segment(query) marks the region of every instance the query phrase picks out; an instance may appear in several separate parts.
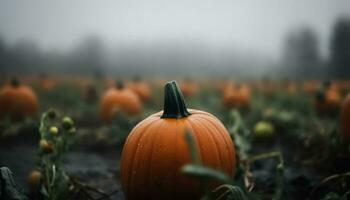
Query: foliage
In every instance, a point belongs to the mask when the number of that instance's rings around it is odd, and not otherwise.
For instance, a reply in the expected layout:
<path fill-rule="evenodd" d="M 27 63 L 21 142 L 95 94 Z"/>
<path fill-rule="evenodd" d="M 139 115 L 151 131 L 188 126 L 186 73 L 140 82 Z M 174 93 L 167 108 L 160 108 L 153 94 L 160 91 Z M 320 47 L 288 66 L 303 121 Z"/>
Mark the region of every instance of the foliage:
<path fill-rule="evenodd" d="M 192 160 L 192 164 L 188 164 L 182 167 L 182 173 L 197 180 L 201 182 L 203 192 L 204 196 L 200 199 L 207 200 L 214 199 L 213 193 L 217 194 L 223 189 L 227 189 L 218 195 L 220 196 L 215 199 L 222 199 L 226 197 L 231 200 L 231 196 L 233 197 L 237 197 L 237 200 L 243 200 L 247 199 L 247 198 L 242 189 L 238 186 L 233 185 L 233 179 L 221 172 L 216 170 L 202 165 L 200 159 L 198 158 L 198 154 L 194 144 L 194 141 L 192 135 L 186 132 L 185 138 L 189 148 Z M 212 191 L 210 191 L 209 186 L 210 182 L 214 180 L 225 184 L 218 187 Z"/>
<path fill-rule="evenodd" d="M 42 185 L 40 190 L 42 195 L 47 199 L 54 200 L 67 199 L 69 195 L 70 180 L 68 176 L 63 168 L 63 160 L 69 148 L 72 143 L 72 137 L 75 133 L 75 129 L 73 121 L 70 117 L 64 117 L 60 123 L 57 122 L 57 117 L 55 111 L 50 110 L 42 115 L 40 124 L 39 129 L 40 134 L 39 153 L 39 157 L 40 161 L 39 165 L 40 171 L 43 174 L 42 179 Z"/>

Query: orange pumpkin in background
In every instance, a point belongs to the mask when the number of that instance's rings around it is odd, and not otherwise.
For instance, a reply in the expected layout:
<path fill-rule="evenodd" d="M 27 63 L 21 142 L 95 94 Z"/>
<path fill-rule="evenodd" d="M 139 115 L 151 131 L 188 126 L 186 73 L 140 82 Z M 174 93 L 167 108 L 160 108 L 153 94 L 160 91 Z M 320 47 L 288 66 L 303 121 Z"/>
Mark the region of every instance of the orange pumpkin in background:
<path fill-rule="evenodd" d="M 223 96 L 223 102 L 226 107 L 232 108 L 245 108 L 243 109 L 249 108 L 250 104 L 251 94 L 249 86 L 245 85 L 239 85 L 238 87 L 232 86 L 230 88 L 226 88 L 226 89 Z"/>
<path fill-rule="evenodd" d="M 319 83 L 317 81 L 311 80 L 312 81 L 308 81 L 304 83 L 303 88 L 303 89 L 305 93 L 310 95 L 315 94 L 319 86 Z"/>
<path fill-rule="evenodd" d="M 234 82 L 232 81 L 224 81 L 226 82 L 222 82 L 218 84 L 218 90 L 219 92 L 224 94 L 225 93 L 228 91 L 232 90 L 232 88 L 234 84 Z"/>
<path fill-rule="evenodd" d="M 33 117 L 37 113 L 38 109 L 38 101 L 36 96 L 34 92 L 30 87 L 25 85 L 21 85 L 17 79 L 13 79 L 10 84 L 5 85 L 0 91 L 0 118 L 9 117 L 12 119 L 17 120 L 21 119 L 25 117 Z"/>
<path fill-rule="evenodd" d="M 258 90 L 266 97 L 269 98 L 273 97 L 276 93 L 278 89 L 277 84 L 272 82 L 269 78 L 264 78 L 260 83 L 258 86 Z"/>
<path fill-rule="evenodd" d="M 42 88 L 42 90 L 47 92 L 51 91 L 55 88 L 56 84 L 56 81 L 52 78 L 54 77 L 51 77 L 45 74 L 41 74 L 43 75 L 40 75 L 39 80 L 39 86 L 41 90 Z"/>
<path fill-rule="evenodd" d="M 298 87 L 296 83 L 291 81 L 286 81 L 284 84 L 283 90 L 285 90 L 282 92 L 286 92 L 289 96 L 295 96 L 298 92 Z"/>
<path fill-rule="evenodd" d="M 136 93 L 142 102 L 148 102 L 151 96 L 151 91 L 149 85 L 145 82 L 140 79 L 141 78 L 136 77 L 130 85 L 129 88 Z"/>
<path fill-rule="evenodd" d="M 186 79 L 181 85 L 180 87 L 183 95 L 186 97 L 191 97 L 195 95 L 198 91 L 198 87 L 195 82 L 194 82 L 190 79 Z"/>
<path fill-rule="evenodd" d="M 150 116 L 139 123 L 130 133 L 123 148 L 121 159 L 121 180 L 124 193 L 127 200 L 142 199 L 165 199 L 169 200 L 188 199 L 198 199 L 201 197 L 200 188 L 200 183 L 181 174 L 181 167 L 191 162 L 189 150 L 183 134 L 188 130 L 193 137 L 201 162 L 206 166 L 214 168 L 223 172 L 233 178 L 236 162 L 234 145 L 225 127 L 217 118 L 210 114 L 199 110 L 191 109 L 187 110 L 183 97 L 175 81 L 166 83 L 165 90 L 164 110 Z M 209 189 L 215 188 L 216 184 L 212 183 Z"/>
<path fill-rule="evenodd" d="M 349 92 L 350 92 L 350 81 L 346 81 L 342 80 L 341 81 L 337 81 L 337 83 L 336 84 L 340 92 L 345 95 Z"/>
<path fill-rule="evenodd" d="M 111 88 L 115 87 L 115 80 L 112 78 L 106 78 L 104 81 L 104 88 Z"/>
<path fill-rule="evenodd" d="M 319 90 L 316 94 L 316 96 L 313 103 L 317 114 L 322 115 L 334 115 L 338 114 L 339 111 L 341 106 L 341 98 L 339 92 L 336 90 L 331 88 L 327 88 L 325 89 Z"/>
<path fill-rule="evenodd" d="M 120 81 L 117 82 L 117 87 L 109 88 L 104 94 L 101 99 L 100 106 L 100 116 L 103 121 L 108 123 L 111 122 L 117 113 L 117 112 L 121 112 L 131 117 L 131 116 L 135 116 L 139 114 L 141 110 L 141 103 L 139 99 L 135 93 L 129 89 L 125 88 L 123 83 Z"/>
<path fill-rule="evenodd" d="M 298 90 L 296 84 L 295 84 L 292 83 L 288 85 L 286 89 L 287 93 L 291 96 L 293 96 L 297 94 L 298 92 Z"/>
<path fill-rule="evenodd" d="M 340 119 L 339 130 L 340 137 L 341 137 L 343 141 L 348 142 L 346 143 L 350 142 L 350 104 L 350 94 L 348 94 L 343 103 L 341 109 Z"/>
<path fill-rule="evenodd" d="M 79 90 L 83 90 L 87 87 L 88 87 L 91 81 L 90 79 L 89 81 L 89 78 L 81 76 L 77 76 L 73 77 L 69 77 L 66 81 L 70 83 L 71 84 L 76 88 L 81 89 Z"/>

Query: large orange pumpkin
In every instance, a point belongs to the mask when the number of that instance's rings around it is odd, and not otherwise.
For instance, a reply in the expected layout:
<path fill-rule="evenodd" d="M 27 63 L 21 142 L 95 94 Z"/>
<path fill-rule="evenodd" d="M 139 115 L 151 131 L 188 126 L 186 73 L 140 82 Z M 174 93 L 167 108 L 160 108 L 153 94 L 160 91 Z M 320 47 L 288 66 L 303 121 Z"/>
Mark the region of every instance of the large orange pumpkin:
<path fill-rule="evenodd" d="M 166 83 L 165 92 L 164 110 L 154 114 L 142 121 L 132 130 L 127 139 L 122 152 L 121 161 L 121 175 L 122 187 L 127 200 L 141 199 L 145 200 L 150 199 L 165 199 L 169 200 L 188 199 L 200 199 L 200 183 L 199 183 L 181 174 L 181 167 L 191 162 L 189 149 L 184 138 L 184 133 L 188 130 L 195 140 L 195 144 L 201 161 L 204 165 L 217 169 L 233 177 L 235 170 L 236 159 L 234 145 L 225 127 L 217 118 L 210 114 L 199 110 L 191 109 L 187 110 L 182 94 L 175 81 Z M 215 183 L 211 185 L 215 188 Z"/>
<path fill-rule="evenodd" d="M 150 99 L 151 95 L 151 91 L 149 86 L 148 84 L 144 82 L 139 79 L 135 79 L 132 84 L 128 87 L 137 94 L 141 101 L 146 102 Z"/>
<path fill-rule="evenodd" d="M 348 94 L 342 105 L 340 117 L 339 133 L 342 139 L 346 142 L 350 142 L 350 122 L 349 124 L 350 118 L 350 94 Z"/>
<path fill-rule="evenodd" d="M 13 119 L 20 119 L 24 117 L 31 117 L 35 115 L 38 110 L 38 103 L 36 95 L 30 87 L 24 85 L 20 85 L 20 83 L 16 80 L 12 80 L 10 84 L 3 87 L 0 91 L 0 119 L 7 116 Z"/>
<path fill-rule="evenodd" d="M 107 123 L 112 121 L 115 116 L 117 112 L 122 112 L 128 116 L 135 116 L 140 113 L 141 109 L 141 104 L 136 94 L 129 89 L 125 88 L 122 82 L 118 82 L 117 87 L 109 88 L 102 97 L 100 104 L 100 115 L 102 120 Z"/>

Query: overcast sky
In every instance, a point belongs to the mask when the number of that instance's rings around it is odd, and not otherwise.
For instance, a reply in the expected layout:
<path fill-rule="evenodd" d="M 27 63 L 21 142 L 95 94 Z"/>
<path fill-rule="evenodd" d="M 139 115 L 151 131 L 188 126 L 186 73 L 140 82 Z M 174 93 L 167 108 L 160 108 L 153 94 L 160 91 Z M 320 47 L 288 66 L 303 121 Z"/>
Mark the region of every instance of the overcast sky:
<path fill-rule="evenodd" d="M 232 46 L 263 53 L 274 56 L 279 54 L 285 34 L 290 30 L 301 25 L 309 25 L 319 33 L 322 51 L 326 52 L 331 28 L 338 15 L 350 15 L 350 0 L 219 0 L 124 0 L 93 0 L 56 0 L 0 0 L 0 33 L 10 44 L 19 39 L 27 38 L 36 40 L 43 48 L 70 48 L 81 38 L 90 34 L 96 34 L 112 44 L 118 41 L 138 43 L 151 43 L 158 40 L 171 39 L 189 39 L 199 40 L 211 45 L 223 45 Z"/>

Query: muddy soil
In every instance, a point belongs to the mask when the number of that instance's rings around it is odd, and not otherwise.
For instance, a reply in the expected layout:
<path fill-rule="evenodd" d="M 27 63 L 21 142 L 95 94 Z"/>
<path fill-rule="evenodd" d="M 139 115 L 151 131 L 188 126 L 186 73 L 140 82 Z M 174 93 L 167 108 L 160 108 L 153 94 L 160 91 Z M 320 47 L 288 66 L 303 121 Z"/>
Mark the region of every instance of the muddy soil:
<path fill-rule="evenodd" d="M 123 195 L 120 188 L 119 175 L 119 164 L 120 150 L 116 149 L 102 149 L 98 150 L 94 149 L 93 152 L 85 149 L 74 149 L 68 153 L 64 166 L 68 174 L 80 181 L 85 183 L 90 186 L 101 189 L 108 194 L 113 193 L 111 199 L 115 200 L 124 199 Z M 0 166 L 6 166 L 12 171 L 19 190 L 25 194 L 28 194 L 27 177 L 30 171 L 36 168 L 37 152 L 37 147 L 34 142 L 30 141 L 13 140 L 12 142 L 2 143 L 0 145 Z M 15 141 L 21 141 L 19 142 L 13 142 Z"/>

